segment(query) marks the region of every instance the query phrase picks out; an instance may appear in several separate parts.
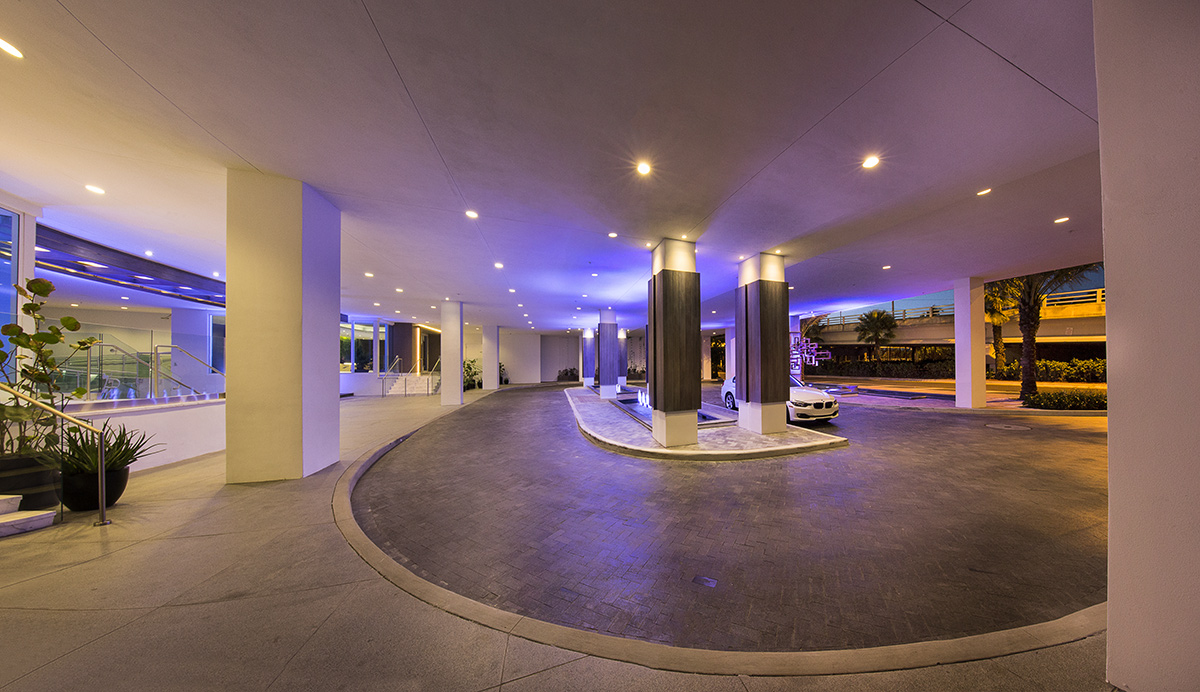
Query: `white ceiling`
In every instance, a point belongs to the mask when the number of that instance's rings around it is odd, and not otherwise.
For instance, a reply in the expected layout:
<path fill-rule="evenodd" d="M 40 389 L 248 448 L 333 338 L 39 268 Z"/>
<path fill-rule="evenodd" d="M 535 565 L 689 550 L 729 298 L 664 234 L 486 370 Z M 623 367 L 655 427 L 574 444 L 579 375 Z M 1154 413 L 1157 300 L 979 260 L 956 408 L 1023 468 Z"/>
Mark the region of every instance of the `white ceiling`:
<path fill-rule="evenodd" d="M 342 311 L 353 315 L 438 321 L 437 300 L 464 300 L 466 320 L 551 331 L 594 322 L 597 308 L 616 307 L 621 323 L 643 324 L 650 243 L 684 234 L 697 241 L 705 327 L 730 324 L 738 256 L 779 249 L 787 256 L 793 313 L 833 309 L 942 290 L 962 276 L 997 278 L 1101 259 L 1100 193 L 1090 0 L 829 0 L 825 2 L 646 2 L 296 0 L 231 4 L 214 0 L 31 0 L 6 5 L 0 36 L 25 52 L 24 61 L 0 53 L 0 189 L 43 205 L 46 222 L 76 235 L 204 275 L 224 270 L 225 169 L 250 167 L 307 181 L 343 210 Z M 633 172 L 639 159 L 655 166 L 646 178 Z M 883 159 L 872 171 L 859 165 L 871 153 Z M 82 189 L 90 182 L 108 190 L 102 198 Z"/>

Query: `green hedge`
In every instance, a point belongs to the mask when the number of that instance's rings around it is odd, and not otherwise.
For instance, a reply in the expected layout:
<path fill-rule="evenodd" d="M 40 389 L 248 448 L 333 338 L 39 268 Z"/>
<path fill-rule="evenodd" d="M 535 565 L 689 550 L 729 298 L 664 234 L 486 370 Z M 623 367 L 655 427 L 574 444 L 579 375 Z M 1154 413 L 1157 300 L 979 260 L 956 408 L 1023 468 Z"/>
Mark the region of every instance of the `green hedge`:
<path fill-rule="evenodd" d="M 1027 408 L 1058 410 L 1107 410 L 1107 399 L 1106 392 L 1086 390 L 1054 390 L 1050 391 L 1042 391 L 1029 397 L 1024 403 Z"/>
<path fill-rule="evenodd" d="M 1106 359 L 1094 359 L 1084 360 L 1074 359 L 1068 362 L 1041 360 L 1036 361 L 1037 369 L 1037 382 L 1106 382 Z M 1006 367 L 995 373 L 996 379 L 1009 380 L 1021 380 L 1020 365 L 1019 359 L 1007 363 Z"/>
<path fill-rule="evenodd" d="M 845 361 L 841 362 L 825 361 L 816 366 L 805 366 L 805 373 L 811 375 L 902 378 L 921 379 L 945 379 L 954 377 L 954 362 L 950 360 L 940 360 L 914 363 L 909 361 Z"/>

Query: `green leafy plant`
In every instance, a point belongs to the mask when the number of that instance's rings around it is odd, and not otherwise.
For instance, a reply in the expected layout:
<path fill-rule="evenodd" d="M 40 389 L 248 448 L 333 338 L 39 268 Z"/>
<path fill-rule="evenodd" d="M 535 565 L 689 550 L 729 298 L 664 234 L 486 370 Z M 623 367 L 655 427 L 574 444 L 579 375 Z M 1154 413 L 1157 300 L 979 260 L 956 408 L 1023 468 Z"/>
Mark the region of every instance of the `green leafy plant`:
<path fill-rule="evenodd" d="M 865 342 L 873 346 L 874 361 L 880 361 L 880 348 L 890 343 L 895 337 L 895 329 L 899 326 L 892 314 L 883 310 L 872 310 L 859 315 L 858 322 L 855 326 L 856 337 L 858 342 Z"/>
<path fill-rule="evenodd" d="M 61 468 L 63 475 L 94 474 L 98 472 L 99 452 L 95 434 L 73 425 L 64 428 L 61 447 L 49 455 L 52 465 Z M 124 468 L 145 456 L 161 451 L 162 443 L 151 443 L 151 437 L 144 432 L 130 431 L 123 424 L 118 428 L 111 428 L 107 422 L 102 426 L 105 442 L 105 469 L 110 471 Z"/>
<path fill-rule="evenodd" d="M 557 381 L 577 381 L 579 377 L 577 368 L 572 367 L 572 368 L 561 369 L 558 373 L 557 377 Z"/>
<path fill-rule="evenodd" d="M 1105 391 L 1077 390 L 1044 390 L 1035 393 L 1026 398 L 1024 405 L 1029 408 L 1059 410 L 1107 410 L 1107 396 Z"/>
<path fill-rule="evenodd" d="M 20 324 L 12 323 L 0 327 L 0 334 L 7 338 L 8 346 L 0 350 L 0 368 L 5 382 L 9 387 L 59 410 L 65 406 L 67 398 L 58 383 L 61 364 L 80 351 L 89 349 L 97 340 L 94 336 L 73 343 L 68 357 L 60 360 L 54 356 L 52 346 L 69 342 L 65 332 L 79 331 L 80 323 L 74 317 L 63 317 L 54 325 L 41 312 L 55 286 L 47 279 L 35 278 L 27 281 L 24 286 L 14 285 L 17 292 L 25 301 L 21 306 L 21 313 L 33 320 L 33 332 L 27 332 Z M 0 406 L 0 453 L 11 455 L 37 455 L 58 446 L 60 439 L 58 418 L 38 407 L 9 394 L 4 404 Z M 76 397 L 85 396 L 86 390 L 80 387 L 71 394 Z"/>
<path fill-rule="evenodd" d="M 476 358 L 463 361 L 463 389 L 470 389 L 481 386 L 482 382 L 481 368 L 479 359 Z"/>

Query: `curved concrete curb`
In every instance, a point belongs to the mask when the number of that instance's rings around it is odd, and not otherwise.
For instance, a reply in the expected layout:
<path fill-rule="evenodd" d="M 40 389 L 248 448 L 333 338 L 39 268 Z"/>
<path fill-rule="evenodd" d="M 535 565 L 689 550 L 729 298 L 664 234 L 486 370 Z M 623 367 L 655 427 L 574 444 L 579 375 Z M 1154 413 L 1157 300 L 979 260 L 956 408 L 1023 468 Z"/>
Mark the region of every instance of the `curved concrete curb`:
<path fill-rule="evenodd" d="M 540 643 L 593 656 L 676 672 L 724 675 L 792 676 L 879 672 L 979 660 L 1029 651 L 1078 640 L 1106 629 L 1107 603 L 1102 603 L 1049 622 L 980 635 L 952 639 L 851 650 L 792 652 L 753 652 L 689 649 L 605 635 L 539 621 L 487 606 L 430 583 L 399 565 L 368 538 L 352 515 L 351 494 L 359 479 L 376 461 L 406 438 L 399 438 L 364 454 L 339 477 L 334 489 L 332 505 L 335 523 L 349 544 L 372 568 L 405 592 L 437 608 L 486 627 Z"/>
<path fill-rule="evenodd" d="M 588 427 L 569 394 L 567 398 L 571 406 L 579 430 L 589 441 L 598 446 L 623 455 L 637 458 L 680 461 L 733 461 L 759 459 L 790 455 L 797 453 L 845 446 L 849 446 L 849 441 L 844 438 L 814 431 L 808 431 L 828 438 L 829 440 L 776 447 L 741 450 L 692 450 L 678 451 L 665 448 L 655 448 L 634 446 L 608 438 Z"/>
<path fill-rule="evenodd" d="M 892 409 L 908 411 L 936 412 L 983 415 L 1017 415 L 1040 416 L 1097 417 L 1107 417 L 1107 410 L 1065 410 L 990 408 L 927 407 L 903 405 L 899 406 L 853 402 L 839 398 L 839 406 L 844 406 L 868 408 L 879 410 L 887 410 Z"/>

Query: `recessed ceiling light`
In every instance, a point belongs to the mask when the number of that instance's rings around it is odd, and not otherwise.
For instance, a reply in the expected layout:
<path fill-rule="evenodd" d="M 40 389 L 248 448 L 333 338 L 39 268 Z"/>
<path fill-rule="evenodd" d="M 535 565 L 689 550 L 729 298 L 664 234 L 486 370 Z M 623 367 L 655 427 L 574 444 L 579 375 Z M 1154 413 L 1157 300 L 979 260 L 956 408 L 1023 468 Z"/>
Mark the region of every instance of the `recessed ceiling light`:
<path fill-rule="evenodd" d="M 718 311 L 715 310 L 711 311 L 711 314 L 716 314 L 716 312 Z"/>
<path fill-rule="evenodd" d="M 508 289 L 510 293 L 514 293 L 516 292 L 514 288 L 509 288 L 511 289 Z"/>
<path fill-rule="evenodd" d="M 35 246 L 35 251 L 38 252 L 48 252 L 51 250 L 39 246 Z"/>
<path fill-rule="evenodd" d="M 775 254 L 781 254 L 781 250 L 780 249 L 776 249 L 778 250 L 775 250 Z"/>
<path fill-rule="evenodd" d="M 418 318 L 415 316 L 411 316 L 411 319 L 415 320 Z"/>
<path fill-rule="evenodd" d="M 892 268 L 891 265 L 883 265 L 882 268 L 884 270 L 888 270 Z"/>
<path fill-rule="evenodd" d="M 154 253 L 153 252 L 152 250 L 146 250 L 145 252 L 144 250 L 144 255 L 148 257 L 152 257 Z"/>
<path fill-rule="evenodd" d="M 24 58 L 23 54 L 16 48 L 7 42 L 0 38 L 0 48 L 11 55 L 17 58 Z"/>
<path fill-rule="evenodd" d="M 530 316 L 526 313 L 524 314 L 522 315 L 526 317 Z"/>
<path fill-rule="evenodd" d="M 577 319 L 577 316 L 572 316 L 572 319 Z"/>
<path fill-rule="evenodd" d="M 593 277 L 597 277 L 598 275 L 598 273 L 592 273 L 591 276 Z"/>
<path fill-rule="evenodd" d="M 82 260 L 78 263 L 88 266 L 98 268 L 109 268 L 105 265 L 94 262 Z"/>
<path fill-rule="evenodd" d="M 616 238 L 618 235 L 618 234 L 614 232 L 610 232 L 609 234 L 608 232 L 608 237 L 612 238 Z"/>
<path fill-rule="evenodd" d="M 503 263 L 499 262 L 495 262 L 493 266 L 497 269 L 503 269 L 504 267 Z"/>
<path fill-rule="evenodd" d="M 794 290 L 795 287 L 794 286 L 790 286 L 789 285 L 788 290 Z"/>
<path fill-rule="evenodd" d="M 586 298 L 587 296 L 588 298 L 588 294 L 582 294 L 582 297 Z"/>
<path fill-rule="evenodd" d="M 142 280 L 146 280 L 151 281 L 156 280 L 152 277 L 145 276 L 139 275 L 134 275 L 134 278 Z"/>
<path fill-rule="evenodd" d="M 131 299 L 127 296 L 121 296 L 120 299 L 123 300 L 128 300 Z"/>
<path fill-rule="evenodd" d="M 120 310 L 121 309 L 124 310 L 128 310 L 128 307 L 126 306 L 121 306 Z"/>
<path fill-rule="evenodd" d="M 430 306 L 431 309 L 436 309 L 436 307 L 434 306 Z"/>
<path fill-rule="evenodd" d="M 179 290 L 189 291 L 193 290 L 192 288 L 185 286 L 178 286 Z"/>
<path fill-rule="evenodd" d="M 373 303 L 373 305 L 377 307 L 380 306 L 380 303 Z"/>
<path fill-rule="evenodd" d="M 220 275 L 220 273 L 216 271 L 215 271 L 213 272 L 212 273 L 213 277 L 219 277 Z"/>
<path fill-rule="evenodd" d="M 84 188 L 96 194 L 100 194 L 101 195 L 105 194 L 105 190 L 97 186 L 88 184 Z"/>
<path fill-rule="evenodd" d="M 523 303 L 518 303 L 517 306 L 519 307 L 523 307 Z"/>
<path fill-rule="evenodd" d="M 71 302 L 70 307 L 79 307 L 79 304 L 77 303 L 72 303 Z"/>
<path fill-rule="evenodd" d="M 880 161 L 879 157 L 872 155 L 865 159 L 862 164 L 862 167 L 867 168 L 872 168 L 879 164 Z"/>
<path fill-rule="evenodd" d="M 478 218 L 478 213 L 472 210 L 467 210 L 465 213 L 467 217 L 474 219 Z"/>
<path fill-rule="evenodd" d="M 449 297 L 445 297 L 444 300 L 449 301 L 450 299 Z"/>
<path fill-rule="evenodd" d="M 529 321 L 526 323 L 531 324 L 532 324 L 532 321 Z"/>
<path fill-rule="evenodd" d="M 647 162 L 643 161 L 638 163 L 636 169 L 639 174 L 643 175 L 647 175 L 651 169 L 650 165 Z"/>
<path fill-rule="evenodd" d="M 689 237 L 685 234 L 684 234 L 680 237 L 683 239 L 687 239 Z"/>
<path fill-rule="evenodd" d="M 374 274 L 370 272 L 366 272 L 365 271 L 364 276 L 368 278 L 373 278 L 374 276 Z"/>
<path fill-rule="evenodd" d="M 403 289 L 401 288 L 396 288 L 395 291 L 401 293 L 403 292 Z"/>
<path fill-rule="evenodd" d="M 647 242 L 646 245 L 648 248 L 652 246 L 650 242 Z"/>
<path fill-rule="evenodd" d="M 1063 223 L 1069 221 L 1069 217 L 1062 217 L 1055 220 L 1054 223 L 1059 224 L 1059 223 Z"/>
<path fill-rule="evenodd" d="M 581 307 L 576 307 L 576 310 L 581 310 Z"/>
<path fill-rule="evenodd" d="M 978 197 L 979 196 L 983 196 L 989 194 L 992 190 L 991 188 L 987 188 L 976 193 Z"/>
<path fill-rule="evenodd" d="M 746 256 L 742 255 L 737 259 L 742 260 L 746 258 L 744 257 Z"/>

